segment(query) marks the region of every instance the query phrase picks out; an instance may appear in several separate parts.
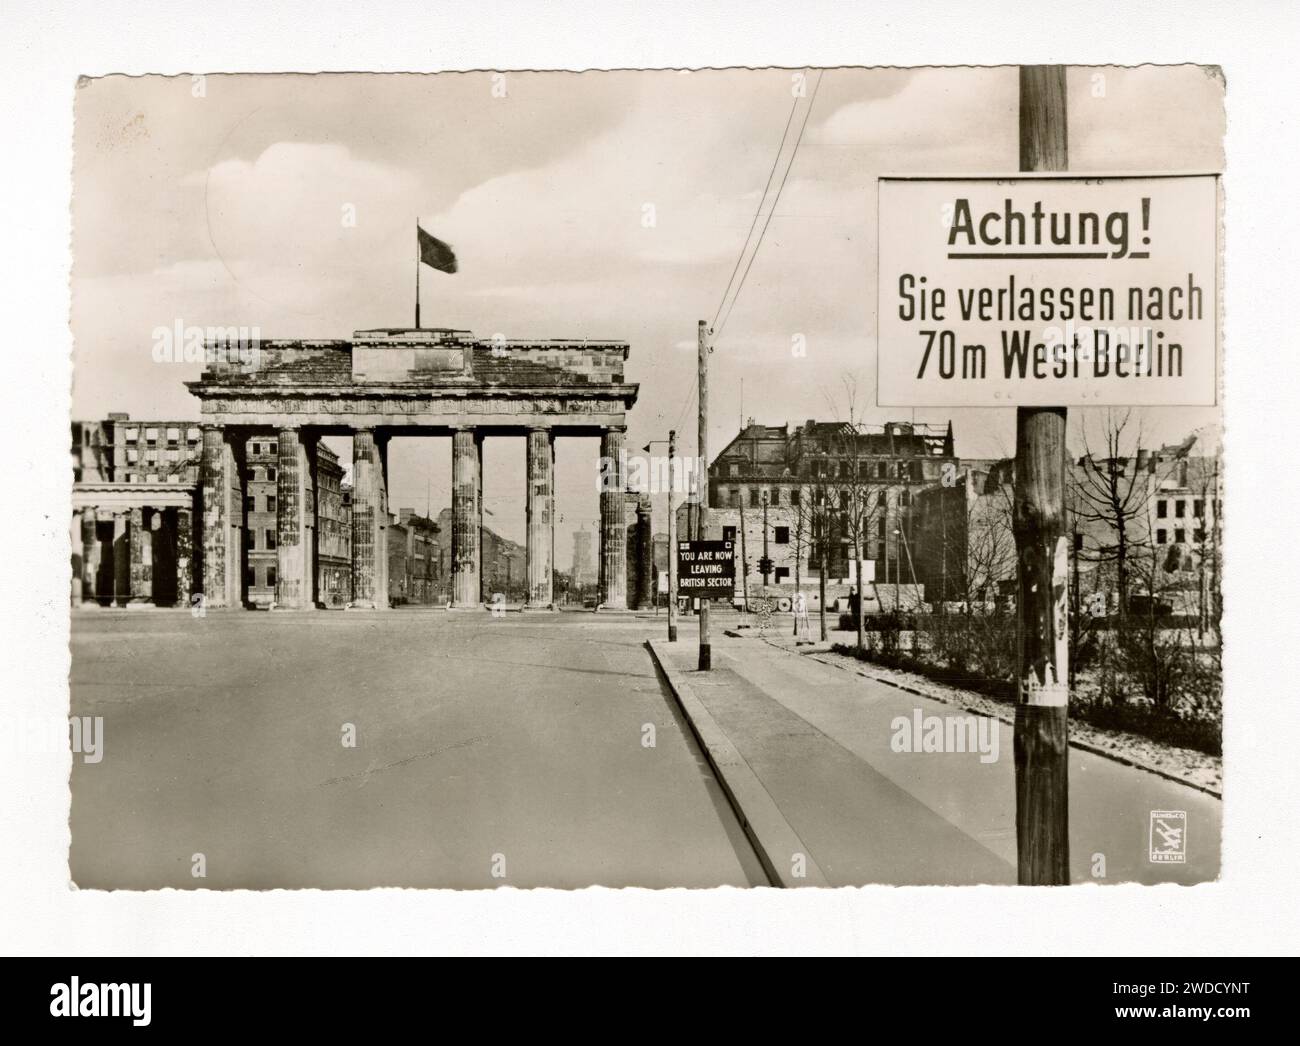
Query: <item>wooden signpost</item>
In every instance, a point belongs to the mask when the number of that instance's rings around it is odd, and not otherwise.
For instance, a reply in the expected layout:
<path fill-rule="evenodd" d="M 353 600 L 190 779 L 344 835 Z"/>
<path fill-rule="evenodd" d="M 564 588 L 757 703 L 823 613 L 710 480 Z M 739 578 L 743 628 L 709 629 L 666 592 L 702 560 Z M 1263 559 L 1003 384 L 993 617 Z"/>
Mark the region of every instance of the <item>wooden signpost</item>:
<path fill-rule="evenodd" d="M 877 404 L 882 407 L 1015 407 L 1017 416 L 1013 523 L 1018 565 L 1018 655 L 1015 733 L 1016 819 L 1021 884 L 1068 884 L 1069 541 L 1065 526 L 1067 467 L 1066 430 L 1068 407 L 1214 405 L 1218 389 L 1217 240 L 1218 177 L 1212 174 L 1069 174 L 1065 66 L 1032 66 L 1019 68 L 1019 171 L 1000 175 L 886 176 L 879 178 L 878 345 Z"/>

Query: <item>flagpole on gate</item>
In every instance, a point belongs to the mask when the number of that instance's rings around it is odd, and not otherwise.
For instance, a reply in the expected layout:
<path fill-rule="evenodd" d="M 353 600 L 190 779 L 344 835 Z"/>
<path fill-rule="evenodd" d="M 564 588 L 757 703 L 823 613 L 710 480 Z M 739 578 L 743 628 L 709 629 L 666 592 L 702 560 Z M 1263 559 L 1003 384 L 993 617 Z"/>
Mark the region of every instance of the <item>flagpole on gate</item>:
<path fill-rule="evenodd" d="M 420 273 L 421 255 L 419 237 L 419 222 L 417 217 L 416 221 L 417 231 L 416 274 L 415 322 L 417 331 L 420 327 L 420 283 L 419 279 Z"/>

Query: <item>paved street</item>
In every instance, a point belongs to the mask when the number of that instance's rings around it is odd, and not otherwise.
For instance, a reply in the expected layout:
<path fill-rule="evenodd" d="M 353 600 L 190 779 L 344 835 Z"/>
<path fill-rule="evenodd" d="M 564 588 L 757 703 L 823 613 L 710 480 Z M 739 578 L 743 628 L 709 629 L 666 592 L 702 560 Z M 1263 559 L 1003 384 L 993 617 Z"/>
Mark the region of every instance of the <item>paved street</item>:
<path fill-rule="evenodd" d="M 73 616 L 72 713 L 104 717 L 104 759 L 95 765 L 74 759 L 71 863 L 81 887 L 412 887 L 766 885 L 764 868 L 643 642 L 662 635 L 664 622 L 627 615 L 406 611 L 297 613 L 110 611 Z M 1015 882 L 1014 781 L 1011 729 L 1001 725 L 997 760 L 983 763 L 977 753 L 896 752 L 889 745 L 896 717 L 962 715 L 960 710 L 754 640 L 714 636 L 715 670 L 706 681 L 694 672 L 694 623 L 686 620 L 671 657 L 758 786 L 747 794 L 772 805 L 831 884 Z M 1197 882 L 1218 876 L 1221 802 L 1203 793 L 1097 755 L 1071 750 L 1071 873 L 1074 881 Z M 1151 810 L 1187 811 L 1187 863 L 1154 865 L 1148 859 Z M 205 855 L 206 878 L 190 875 L 196 853 Z M 355 726 L 356 748 L 341 743 L 346 723 Z M 648 724 L 654 726 L 655 747 L 641 744 Z M 1094 876 L 1096 854 L 1105 855 L 1104 876 Z"/>
<path fill-rule="evenodd" d="M 766 885 L 752 849 L 643 647 L 652 622 L 574 614 L 535 616 L 420 611 L 275 613 L 211 612 L 200 620 L 183 611 L 108 611 L 73 615 L 72 714 L 104 717 L 105 755 L 99 764 L 73 763 L 71 870 L 82 888 L 470 887 Z M 191 858 L 200 852 L 206 859 L 206 879 L 191 877 Z M 342 746 L 346 723 L 356 726 L 357 748 Z M 645 724 L 656 729 L 656 747 L 642 747 Z"/>

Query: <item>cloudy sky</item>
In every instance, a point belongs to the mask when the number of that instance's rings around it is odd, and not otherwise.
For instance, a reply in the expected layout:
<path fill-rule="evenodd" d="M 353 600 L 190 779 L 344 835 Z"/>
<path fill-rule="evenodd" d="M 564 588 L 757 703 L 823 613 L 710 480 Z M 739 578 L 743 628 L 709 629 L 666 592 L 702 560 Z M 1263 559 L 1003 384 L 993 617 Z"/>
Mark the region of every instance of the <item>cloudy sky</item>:
<path fill-rule="evenodd" d="M 112 77 L 84 82 L 76 92 L 73 254 L 74 416 L 197 417 L 197 404 L 183 387 L 199 366 L 154 363 L 151 331 L 176 324 L 258 326 L 263 337 L 346 337 L 355 329 L 413 323 L 413 221 L 455 246 L 460 273 L 423 272 L 423 323 L 515 337 L 605 337 L 629 341 L 628 379 L 642 384 L 628 445 L 636 449 L 676 425 L 692 451 L 696 320 L 712 320 L 760 200 L 793 102 L 794 70 L 739 71 L 306 76 Z M 875 177 L 883 172 L 1003 172 L 1017 167 L 1017 70 L 1004 69 L 836 70 L 807 73 L 785 156 L 816 88 L 807 127 L 764 240 L 712 356 L 710 445 L 715 454 L 735 432 L 742 414 L 772 424 L 848 415 L 844 378 L 856 378 L 867 421 L 887 419 L 875 406 Z M 1069 70 L 1070 168 L 1079 171 L 1222 170 L 1222 82 L 1195 67 L 1134 69 Z M 398 440 L 391 454 L 391 505 L 437 509 L 448 502 L 449 440 Z M 569 563 L 569 530 L 597 520 L 594 440 L 560 441 L 558 559 Z M 523 440 L 487 443 L 485 494 L 490 526 L 520 541 L 523 534 Z M 1012 410 L 916 411 L 916 421 L 954 421 L 958 454 L 983 457 L 1010 453 L 1015 440 Z M 1171 441 L 1218 420 L 1216 410 L 1150 410 L 1145 419 L 1151 440 Z M 794 336 L 803 335 L 806 356 L 791 353 Z"/>

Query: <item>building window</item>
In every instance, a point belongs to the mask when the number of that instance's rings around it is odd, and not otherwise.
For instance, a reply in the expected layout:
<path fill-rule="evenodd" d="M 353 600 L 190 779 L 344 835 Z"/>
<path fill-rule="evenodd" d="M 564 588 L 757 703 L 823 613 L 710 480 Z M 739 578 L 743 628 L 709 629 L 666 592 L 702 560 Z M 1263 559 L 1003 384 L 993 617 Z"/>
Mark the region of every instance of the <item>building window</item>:
<path fill-rule="evenodd" d="M 789 567 L 775 567 L 775 582 L 779 584 L 789 578 L 790 572 Z"/>
<path fill-rule="evenodd" d="M 273 588 L 277 585 L 277 568 L 274 566 L 268 566 L 266 569 L 266 586 Z"/>
<path fill-rule="evenodd" d="M 754 486 L 749 489 L 751 507 L 758 507 L 760 503 L 760 490 Z"/>
<path fill-rule="evenodd" d="M 255 496 L 249 495 L 244 498 L 245 506 L 245 513 L 252 513 L 256 511 L 255 504 Z"/>
<path fill-rule="evenodd" d="M 277 508 L 275 495 L 266 495 L 266 512 L 275 512 Z"/>
<path fill-rule="evenodd" d="M 1156 541 L 1159 546 L 1167 543 L 1167 531 L 1162 528 L 1156 530 Z"/>
<path fill-rule="evenodd" d="M 1157 518 L 1163 519 L 1168 517 L 1168 502 L 1163 499 L 1159 499 L 1157 503 Z"/>
<path fill-rule="evenodd" d="M 276 467 L 266 467 L 266 479 L 269 481 L 275 481 L 277 477 Z"/>
<path fill-rule="evenodd" d="M 277 535 L 275 529 L 265 529 L 265 536 L 266 540 L 265 547 L 268 550 L 273 550 L 277 548 Z"/>
<path fill-rule="evenodd" d="M 1174 540 L 1176 544 L 1181 544 L 1185 543 L 1185 530 L 1182 528 L 1176 528 L 1174 533 L 1175 535 Z"/>
<path fill-rule="evenodd" d="M 278 454 L 278 443 L 273 442 L 266 445 L 268 454 L 274 455 Z"/>
<path fill-rule="evenodd" d="M 886 523 L 884 519 L 877 520 L 877 537 L 884 540 L 886 533 Z"/>
<path fill-rule="evenodd" d="M 1180 519 L 1185 518 L 1187 505 L 1185 501 L 1180 500 L 1175 503 L 1175 516 Z"/>
<path fill-rule="evenodd" d="M 724 526 L 722 530 L 722 539 L 725 541 L 734 541 L 736 537 L 736 526 Z"/>
<path fill-rule="evenodd" d="M 877 503 L 878 507 L 883 508 L 887 508 L 887 493 L 884 489 L 878 492 Z"/>
<path fill-rule="evenodd" d="M 877 478 L 882 479 L 887 479 L 887 463 L 883 461 L 877 463 Z"/>
<path fill-rule="evenodd" d="M 249 566 L 246 571 L 246 583 L 249 588 L 252 588 L 257 586 L 256 566 Z"/>
<path fill-rule="evenodd" d="M 1193 517 L 1199 519 L 1204 519 L 1204 499 L 1195 499 L 1193 502 Z"/>
<path fill-rule="evenodd" d="M 1194 532 L 1193 539 L 1196 544 L 1204 544 L 1206 533 L 1204 528 L 1197 528 Z"/>
<path fill-rule="evenodd" d="M 785 545 L 789 543 L 789 526 L 776 526 L 774 532 L 774 539 L 776 544 L 781 545 Z"/>
<path fill-rule="evenodd" d="M 799 488 L 792 488 L 790 492 L 790 504 L 793 506 L 800 506 L 800 498 L 801 494 Z"/>
<path fill-rule="evenodd" d="M 1076 532 L 1073 536 L 1074 540 L 1074 550 L 1077 552 L 1083 551 L 1084 547 L 1084 534 Z"/>
<path fill-rule="evenodd" d="M 909 490 L 904 489 L 900 495 L 900 504 L 903 506 L 909 506 L 911 502 L 911 496 Z"/>
<path fill-rule="evenodd" d="M 769 504 L 774 507 L 780 507 L 780 488 L 771 488 L 769 499 Z"/>

